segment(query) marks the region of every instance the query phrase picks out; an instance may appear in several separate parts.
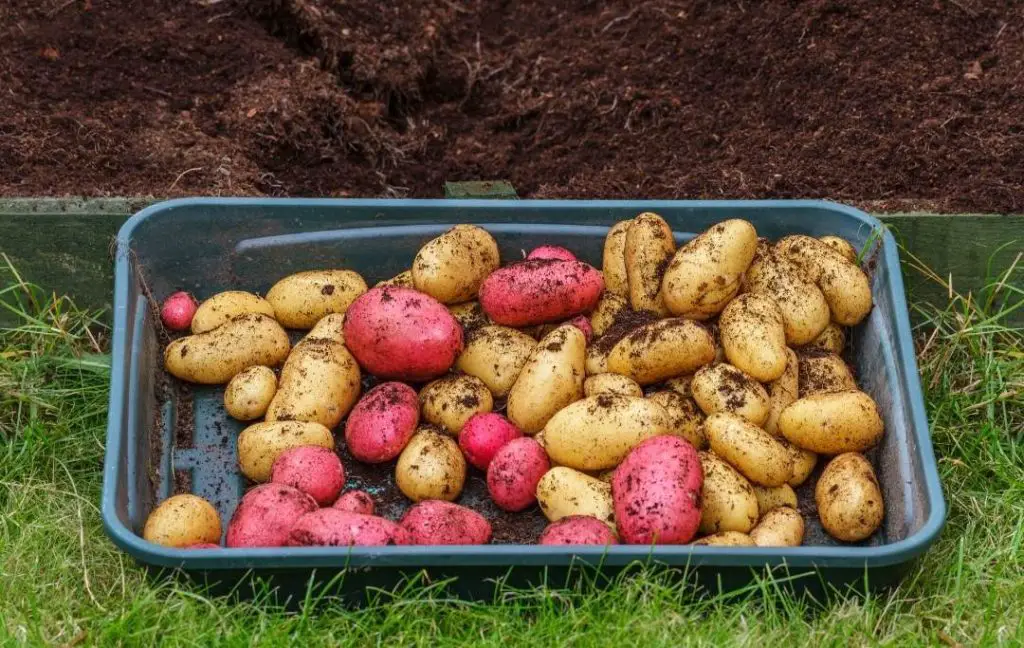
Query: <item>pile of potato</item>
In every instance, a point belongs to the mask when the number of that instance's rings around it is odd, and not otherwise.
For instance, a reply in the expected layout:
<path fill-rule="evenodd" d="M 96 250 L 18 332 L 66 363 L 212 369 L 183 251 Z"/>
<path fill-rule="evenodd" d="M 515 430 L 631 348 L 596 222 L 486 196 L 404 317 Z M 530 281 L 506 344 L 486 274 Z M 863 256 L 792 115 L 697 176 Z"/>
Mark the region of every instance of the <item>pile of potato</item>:
<path fill-rule="evenodd" d="M 469 470 L 483 470 L 492 501 L 505 511 L 525 511 L 537 504 L 550 523 L 537 540 L 541 544 L 676 544 L 793 546 L 802 544 L 805 524 L 794 491 L 826 460 L 814 493 L 823 529 L 840 541 L 865 540 L 881 525 L 885 508 L 874 470 L 862 453 L 878 443 L 884 430 L 877 404 L 859 388 L 842 357 L 846 328 L 864 320 L 872 306 L 871 288 L 850 244 L 836 237 L 787 236 L 774 244 L 758 237 L 752 224 L 737 219 L 720 222 L 677 250 L 670 226 L 655 213 L 644 213 L 609 229 L 600 272 L 560 246 L 545 245 L 502 267 L 495 238 L 479 226 L 459 225 L 422 246 L 408 271 L 372 287 L 350 269 L 303 272 L 283 278 L 263 298 L 243 291 L 220 292 L 197 306 L 186 294 L 167 299 L 163 318 L 167 327 L 192 330 L 166 346 L 164 368 L 179 380 L 223 385 L 226 412 L 249 424 L 237 438 L 239 469 L 255 486 L 244 495 L 227 528 L 226 547 L 486 543 L 492 538 L 488 519 L 458 502 Z M 145 524 L 145 538 L 178 548 L 220 546 L 222 524 L 211 504 L 193 495 L 178 495 L 159 504 Z M 415 504 L 397 521 L 374 515 L 374 500 L 364 491 L 344 491 L 345 475 L 336 442 L 359 462 L 394 464 L 395 487 Z M 286 329 L 309 330 L 293 348 Z M 376 377 L 376 386 L 361 394 L 365 373 Z"/>

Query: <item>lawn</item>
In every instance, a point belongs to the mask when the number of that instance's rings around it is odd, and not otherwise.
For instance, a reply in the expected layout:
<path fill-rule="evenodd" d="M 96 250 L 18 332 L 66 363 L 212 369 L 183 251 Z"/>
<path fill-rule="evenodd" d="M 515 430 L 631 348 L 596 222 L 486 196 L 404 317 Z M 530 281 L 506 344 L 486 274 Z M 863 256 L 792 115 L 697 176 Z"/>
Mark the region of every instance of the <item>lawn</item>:
<path fill-rule="evenodd" d="M 948 524 L 938 542 L 897 590 L 865 597 L 838 597 L 823 607 L 790 597 L 769 580 L 758 582 L 752 596 L 699 596 L 666 570 L 637 569 L 605 589 L 503 591 L 494 603 L 469 603 L 447 599 L 441 587 L 410 586 L 405 592 L 379 595 L 376 604 L 356 611 L 313 600 L 290 612 L 260 600 L 239 603 L 211 596 L 178 580 L 151 578 L 106 539 L 98 512 L 109 378 L 106 334 L 95 313 L 82 312 L 66 299 L 31 289 L 10 267 L 0 266 L 0 308 L 16 312 L 19 324 L 0 331 L 0 591 L 0 643 L 76 645 L 357 645 L 563 645 L 908 645 L 1024 645 L 1024 328 L 1008 325 L 1007 315 L 1024 307 L 1020 265 L 1003 269 L 983 295 L 961 296 L 950 290 L 947 304 L 914 304 L 921 374 L 949 510 Z"/>

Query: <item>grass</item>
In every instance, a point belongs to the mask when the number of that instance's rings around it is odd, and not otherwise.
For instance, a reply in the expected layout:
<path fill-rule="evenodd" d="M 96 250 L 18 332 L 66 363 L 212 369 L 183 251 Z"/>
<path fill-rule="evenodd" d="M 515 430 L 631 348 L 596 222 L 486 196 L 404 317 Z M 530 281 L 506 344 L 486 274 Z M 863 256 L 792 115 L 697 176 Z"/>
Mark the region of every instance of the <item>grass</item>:
<path fill-rule="evenodd" d="M 306 645 L 561 645 L 953 645 L 1024 645 L 1024 330 L 1007 324 L 1007 315 L 1024 304 L 1019 268 L 1013 267 L 995 279 L 980 300 L 953 294 L 945 306 L 916 305 L 921 370 L 941 473 L 951 511 L 940 540 L 896 591 L 862 597 L 841 597 L 820 608 L 786 594 L 769 578 L 752 586 L 755 596 L 700 597 L 666 570 L 638 569 L 620 578 L 612 588 L 505 590 L 494 604 L 449 601 L 441 586 L 412 585 L 361 610 L 309 603 L 289 612 L 260 599 L 237 603 L 171 579 L 151 579 L 104 537 L 98 512 L 109 372 L 103 331 L 95 314 L 78 310 L 69 301 L 27 286 L 10 267 L 0 283 L 0 307 L 16 312 L 19 324 L 0 333 L 0 643 L 69 645 Z"/>

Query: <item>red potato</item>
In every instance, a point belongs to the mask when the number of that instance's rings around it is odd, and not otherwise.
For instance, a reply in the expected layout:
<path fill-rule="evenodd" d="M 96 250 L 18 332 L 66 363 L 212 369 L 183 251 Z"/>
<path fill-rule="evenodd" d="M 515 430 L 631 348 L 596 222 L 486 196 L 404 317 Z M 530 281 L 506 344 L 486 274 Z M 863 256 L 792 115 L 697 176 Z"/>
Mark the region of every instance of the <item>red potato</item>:
<path fill-rule="evenodd" d="M 512 440 L 522 436 L 522 432 L 502 415 L 492 412 L 475 414 L 465 424 L 459 435 L 459 446 L 469 463 L 479 469 L 486 471 L 493 458 L 500 448 Z"/>
<path fill-rule="evenodd" d="M 346 345 L 363 368 L 380 378 L 419 382 L 437 377 L 448 371 L 463 348 L 463 329 L 446 307 L 434 298 L 410 288 L 380 286 L 372 289 L 358 297 L 347 309 L 343 330 Z"/>
<path fill-rule="evenodd" d="M 527 260 L 538 259 L 552 259 L 566 261 L 576 261 L 577 259 L 574 253 L 563 247 L 554 245 L 542 245 L 532 250 L 526 257 Z"/>
<path fill-rule="evenodd" d="M 562 261 L 554 259 L 532 259 L 509 265 L 490 274 L 480 287 L 479 301 L 484 311 L 495 323 L 512 327 L 523 327 L 563 320 L 591 310 L 595 307 L 604 288 L 604 283 L 600 272 L 588 264 L 577 261 Z"/>
<path fill-rule="evenodd" d="M 495 503 L 501 508 L 508 511 L 521 511 L 532 505 L 536 500 L 536 491 L 538 483 L 551 466 L 546 453 L 540 444 L 530 437 L 522 437 L 511 441 L 502 446 L 494 456 L 487 470 L 487 480 L 488 492 Z"/>
<path fill-rule="evenodd" d="M 389 461 L 397 457 L 406 446 L 419 422 L 420 413 L 418 396 L 415 390 L 403 383 L 387 382 L 376 386 L 364 395 L 349 414 L 345 428 L 345 439 L 349 450 L 356 459 L 368 463 L 379 463 Z"/>
<path fill-rule="evenodd" d="M 299 446 L 285 451 L 274 460 L 271 473 L 271 482 L 292 486 L 311 496 L 322 506 L 327 506 L 337 499 L 345 483 L 345 472 L 340 459 L 334 451 L 320 446 Z"/>
<path fill-rule="evenodd" d="M 412 544 L 412 539 L 408 531 L 391 521 L 381 517 L 343 511 L 332 508 L 325 508 L 304 515 L 295 523 L 288 538 L 288 546 L 373 546 L 406 545 Z"/>
<path fill-rule="evenodd" d="M 360 490 L 352 490 L 344 493 L 333 503 L 332 508 L 343 511 L 368 515 L 373 515 L 375 510 L 375 506 L 373 498 L 367 492 Z"/>
<path fill-rule="evenodd" d="M 584 333 L 587 343 L 589 343 L 593 335 L 593 328 L 590 321 L 586 316 L 579 315 L 567 321 L 568 323 L 580 329 Z"/>
<path fill-rule="evenodd" d="M 425 500 L 410 507 L 399 521 L 399 525 L 408 531 L 415 545 L 478 545 L 487 544 L 490 540 L 492 532 L 490 523 L 479 513 L 469 508 L 441 500 Z"/>
<path fill-rule="evenodd" d="M 208 549 L 217 549 L 221 548 L 221 545 L 213 543 L 196 543 L 198 544 L 189 545 L 183 548 L 191 550 Z"/>
<path fill-rule="evenodd" d="M 271 483 L 257 486 L 244 495 L 229 524 L 225 543 L 227 547 L 275 547 L 286 546 L 291 529 L 303 515 L 317 510 L 317 503 L 311 496 L 291 486 Z"/>
<path fill-rule="evenodd" d="M 174 331 L 185 331 L 190 329 L 193 318 L 198 308 L 198 303 L 190 293 L 183 291 L 172 293 L 164 302 L 161 309 L 161 318 L 165 327 Z"/>
<path fill-rule="evenodd" d="M 541 534 L 538 540 L 538 545 L 605 545 L 618 544 L 618 540 L 615 534 L 607 524 L 594 517 L 581 515 L 575 515 L 562 518 L 555 522 L 548 525 Z"/>
<path fill-rule="evenodd" d="M 700 497 L 703 475 L 697 452 L 689 443 L 675 436 L 662 435 L 650 438 L 636 446 L 615 471 L 612 480 L 612 493 L 617 527 L 623 542 L 630 544 L 683 544 L 692 540 L 699 526 L 701 514 Z"/>

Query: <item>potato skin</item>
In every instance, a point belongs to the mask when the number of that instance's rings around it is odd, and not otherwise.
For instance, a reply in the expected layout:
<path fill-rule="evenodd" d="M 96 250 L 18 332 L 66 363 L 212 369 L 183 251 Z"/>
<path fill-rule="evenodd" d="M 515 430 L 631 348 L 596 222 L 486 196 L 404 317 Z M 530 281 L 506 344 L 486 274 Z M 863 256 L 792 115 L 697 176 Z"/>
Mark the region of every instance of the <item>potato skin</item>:
<path fill-rule="evenodd" d="M 485 383 L 494 396 L 500 397 L 508 394 L 520 373 L 537 346 L 536 340 L 521 332 L 508 327 L 487 325 L 475 330 L 468 335 L 465 349 L 456 359 L 455 367 L 466 374 L 477 377 Z"/>
<path fill-rule="evenodd" d="M 217 328 L 201 334 L 183 337 L 173 341 L 166 347 L 164 354 L 164 366 L 169 373 L 179 379 L 195 383 L 216 385 L 228 383 L 235 375 L 252 366 L 263 365 L 272 367 L 280 365 L 287 358 L 291 346 L 287 333 L 272 317 L 260 314 L 245 314 L 235 318 Z"/>
<path fill-rule="evenodd" d="M 336 501 L 332 504 L 332 508 L 344 511 L 369 515 L 373 515 L 375 510 L 375 503 L 371 495 L 361 490 L 350 490 L 341 494 Z"/>
<path fill-rule="evenodd" d="M 555 245 L 543 245 L 535 248 L 525 257 L 528 259 L 552 259 L 569 261 L 573 261 L 577 260 L 576 255 L 566 248 Z"/>
<path fill-rule="evenodd" d="M 794 235 L 782 239 L 774 246 L 777 252 L 797 263 L 811 279 L 815 281 L 828 303 L 833 321 L 844 326 L 854 326 L 868 315 L 873 305 L 870 281 L 858 265 L 850 261 L 828 244 L 808 236 Z"/>
<path fill-rule="evenodd" d="M 510 441 L 497 450 L 487 469 L 486 476 L 488 491 L 493 501 L 501 508 L 508 511 L 521 511 L 532 505 L 536 500 L 536 491 L 538 483 L 551 466 L 544 448 L 532 438 L 522 437 Z"/>
<path fill-rule="evenodd" d="M 771 248 L 756 257 L 745 275 L 744 286 L 749 293 L 762 295 L 773 300 L 778 307 L 783 320 L 786 343 L 797 346 L 810 343 L 830 324 L 830 312 L 828 303 L 818 287 L 807 279 L 803 271 L 792 261 L 775 253 Z"/>
<path fill-rule="evenodd" d="M 625 297 L 610 291 L 606 284 L 605 290 L 590 316 L 590 320 L 594 335 L 601 336 L 613 325 L 618 314 L 629 309 L 629 302 Z"/>
<path fill-rule="evenodd" d="M 874 446 L 881 438 L 884 428 L 877 404 L 869 395 L 859 391 L 846 391 L 826 394 L 817 394 L 799 399 L 784 409 L 779 419 L 779 429 L 785 438 L 798 447 L 818 453 L 835 455 L 850 452 L 861 452 Z"/>
<path fill-rule="evenodd" d="M 694 375 L 691 387 L 694 400 L 706 414 L 725 412 L 740 416 L 756 425 L 762 425 L 768 419 L 771 409 L 771 403 L 767 393 L 763 386 L 753 378 L 730 364 L 722 363 L 699 369 Z"/>
<path fill-rule="evenodd" d="M 409 532 L 397 524 L 384 518 L 345 511 L 332 508 L 324 508 L 304 515 L 296 521 L 288 536 L 288 546 L 384 546 L 413 544 Z"/>
<path fill-rule="evenodd" d="M 817 464 L 818 455 L 812 452 L 800 448 L 790 443 L 780 436 L 780 440 L 790 453 L 793 464 L 793 473 L 791 477 L 787 482 L 791 487 L 795 488 L 803 484 L 813 471 Z"/>
<path fill-rule="evenodd" d="M 399 523 L 409 534 L 414 545 L 479 545 L 486 544 L 491 540 L 492 531 L 490 523 L 479 513 L 469 508 L 441 500 L 426 500 L 415 504 L 406 511 Z"/>
<path fill-rule="evenodd" d="M 551 259 L 536 259 L 519 262 L 496 270 L 485 279 L 479 290 L 479 300 L 485 313 L 496 323 L 512 327 L 523 327 L 564 320 L 593 309 L 596 305 L 604 288 L 603 276 L 594 267 L 579 261 L 562 261 Z"/>
<path fill-rule="evenodd" d="M 697 545 L 714 546 L 756 546 L 754 542 L 748 534 L 735 531 L 725 531 L 706 536 L 695 541 L 691 544 Z"/>
<path fill-rule="evenodd" d="M 666 306 L 662 290 L 662 280 L 666 264 L 675 252 L 676 246 L 671 228 L 658 214 L 646 212 L 635 217 L 626 232 L 625 243 L 623 252 L 624 256 L 630 303 L 634 310 L 648 310 L 663 318 L 671 314 Z"/>
<path fill-rule="evenodd" d="M 310 329 L 324 316 L 334 313 L 345 313 L 355 299 L 367 291 L 367 284 L 359 274 L 350 270 L 333 269 L 300 272 L 287 276 L 275 283 L 267 293 L 266 299 L 273 307 L 277 320 L 285 327 L 295 329 Z"/>
<path fill-rule="evenodd" d="M 643 397 L 643 391 L 638 383 L 626 376 L 614 373 L 603 373 L 587 377 L 584 382 L 584 396 L 593 396 L 604 393 L 638 397 Z"/>
<path fill-rule="evenodd" d="M 498 450 L 507 443 L 522 436 L 522 432 L 502 415 L 491 412 L 474 414 L 466 423 L 458 435 L 459 446 L 469 463 L 480 470 L 486 471 Z"/>
<path fill-rule="evenodd" d="M 492 235 L 476 225 L 460 224 L 428 242 L 418 251 L 411 269 L 414 287 L 444 304 L 453 304 L 466 301 L 475 297 L 484 279 L 500 265 L 498 245 Z"/>
<path fill-rule="evenodd" d="M 570 516 L 590 516 L 610 526 L 614 525 L 614 509 L 610 484 L 568 467 L 556 466 L 547 471 L 537 484 L 536 497 L 542 511 L 549 521 L 554 522 Z"/>
<path fill-rule="evenodd" d="M 731 364 L 762 382 L 769 382 L 778 378 L 784 373 L 788 359 L 783 315 L 772 298 L 760 294 L 746 293 L 735 298 L 724 308 L 719 319 L 719 330 L 726 357 Z"/>
<path fill-rule="evenodd" d="M 727 413 L 716 413 L 710 415 L 705 422 L 705 428 L 710 447 L 716 454 L 727 461 L 754 484 L 773 487 L 785 484 L 792 476 L 792 458 L 788 450 L 774 437 L 757 426 L 738 416 Z"/>
<path fill-rule="evenodd" d="M 772 509 L 764 514 L 759 522 L 750 533 L 751 538 L 757 546 L 767 547 L 798 546 L 802 545 L 805 529 L 804 519 L 795 508 L 788 506 L 783 506 Z"/>
<path fill-rule="evenodd" d="M 389 286 L 396 287 L 415 288 L 413 279 L 412 270 L 408 269 L 398 274 L 393 277 L 379 282 L 374 285 L 374 287 Z"/>
<path fill-rule="evenodd" d="M 770 406 L 769 416 L 764 423 L 764 429 L 774 436 L 779 436 L 778 427 L 778 419 L 783 409 L 799 398 L 799 360 L 796 353 L 792 349 L 786 348 L 787 362 L 785 371 L 779 378 L 766 385 Z"/>
<path fill-rule="evenodd" d="M 229 382 L 225 389 L 224 398 L 225 408 L 229 415 L 239 421 L 250 421 L 263 417 L 267 410 L 277 390 L 277 377 L 269 367 L 263 366 L 253 366 L 238 373 Z"/>
<path fill-rule="evenodd" d="M 301 446 L 284 451 L 273 462 L 270 482 L 292 486 L 313 497 L 320 506 L 328 506 L 336 500 L 345 484 L 345 472 L 339 457 L 334 451 L 318 446 Z"/>
<path fill-rule="evenodd" d="M 275 311 L 269 302 L 255 294 L 243 291 L 225 291 L 212 296 L 201 303 L 195 313 L 191 321 L 191 333 L 196 334 L 203 333 L 214 329 L 240 315 L 251 313 L 262 314 L 276 319 Z"/>
<path fill-rule="evenodd" d="M 758 503 L 751 484 L 727 462 L 712 452 L 704 451 L 698 454 L 704 478 L 701 493 L 701 517 L 699 531 L 705 534 L 713 534 L 723 532 L 735 532 L 748 533 L 758 521 Z"/>
<path fill-rule="evenodd" d="M 588 376 L 608 373 L 608 357 L 610 353 L 610 349 L 606 349 L 601 345 L 587 345 L 585 352 L 585 374 Z"/>
<path fill-rule="evenodd" d="M 325 338 L 343 344 L 345 343 L 344 332 L 344 326 L 345 314 L 332 313 L 325 316 L 317 322 L 305 337 L 310 339 L 321 338 Z"/>
<path fill-rule="evenodd" d="M 448 310 L 467 334 L 472 331 L 493 324 L 484 312 L 478 301 L 474 300 L 455 304 L 448 306 Z"/>
<path fill-rule="evenodd" d="M 507 417 L 525 433 L 531 435 L 540 431 L 554 414 L 583 396 L 585 348 L 585 336 L 579 329 L 570 325 L 562 325 L 541 340 L 523 367 L 508 394 L 507 403 Z"/>
<path fill-rule="evenodd" d="M 847 240 L 837 236 L 829 235 L 819 237 L 819 240 L 827 245 L 837 252 L 847 260 L 852 263 L 857 263 L 857 252 L 852 245 Z"/>
<path fill-rule="evenodd" d="M 350 453 L 360 461 L 368 463 L 379 463 L 392 460 L 400 454 L 411 438 L 419 423 L 420 413 L 417 394 L 410 386 L 397 382 L 385 382 L 371 389 L 353 408 L 346 422 L 345 431 L 345 440 Z"/>
<path fill-rule="evenodd" d="M 266 482 L 271 478 L 272 466 L 277 457 L 288 449 L 301 446 L 315 445 L 334 450 L 334 440 L 331 431 L 320 423 L 300 421 L 277 421 L 256 423 L 244 429 L 239 435 L 237 440 L 238 458 L 240 471 L 253 482 Z"/>
<path fill-rule="evenodd" d="M 714 341 L 710 332 L 703 326 L 693 321 L 677 318 L 668 318 L 649 323 L 636 328 L 616 343 L 609 354 L 607 366 L 609 371 L 627 376 L 642 385 L 649 385 L 677 376 L 694 372 L 698 368 L 712 362 L 714 358 Z"/>
<path fill-rule="evenodd" d="M 422 425 L 413 436 L 400 455 L 395 470 L 395 478 L 397 486 L 406 497 L 415 502 L 430 499 L 452 501 L 458 498 L 464 485 L 466 476 L 466 462 L 454 439 L 442 432 Z"/>
<path fill-rule="evenodd" d="M 328 338 L 311 338 L 307 336 L 296 344 L 282 369 L 277 391 L 266 412 L 266 421 L 290 420 L 313 421 L 333 430 L 348 413 L 359 397 L 361 389 L 361 372 L 355 359 L 344 344 Z"/>
<path fill-rule="evenodd" d="M 170 547 L 181 548 L 196 544 L 209 543 L 219 545 L 221 537 L 221 523 L 217 510 L 206 500 L 193 494 L 178 494 L 163 501 L 148 515 L 143 532 L 143 538 L 152 543 Z"/>
<path fill-rule="evenodd" d="M 846 335 L 844 327 L 834 323 L 830 323 L 816 338 L 807 345 L 807 348 L 817 348 L 837 354 L 842 354 L 846 344 Z"/>
<path fill-rule="evenodd" d="M 859 389 L 851 371 L 843 359 L 837 355 L 815 349 L 804 349 L 798 354 L 799 366 L 799 396 L 804 397 L 816 394 L 832 393 Z"/>
<path fill-rule="evenodd" d="M 606 236 L 603 251 L 602 269 L 607 291 L 628 298 L 629 290 L 625 259 L 625 253 L 626 235 L 633 220 L 623 220 L 612 226 Z"/>
<path fill-rule="evenodd" d="M 834 458 L 824 469 L 815 487 L 815 498 L 820 519 L 825 530 L 838 540 L 849 542 L 859 541 L 869 537 L 880 527 L 884 517 L 884 501 L 874 470 L 866 458 L 857 453 L 844 453 Z"/>
<path fill-rule="evenodd" d="M 538 540 L 537 545 L 607 545 L 618 544 L 617 537 L 607 524 L 593 517 L 578 515 L 563 518 L 548 525 L 541 534 Z"/>
<path fill-rule="evenodd" d="M 286 546 L 290 530 L 302 516 L 317 509 L 317 503 L 312 497 L 291 486 L 280 484 L 266 484 L 255 487 L 244 494 L 229 523 L 225 545 L 233 548 L 250 547 L 275 547 Z"/>
<path fill-rule="evenodd" d="M 798 501 L 796 493 L 789 484 L 783 484 L 776 487 L 767 487 L 756 485 L 752 485 L 758 504 L 758 508 L 759 514 L 762 518 L 771 510 L 782 506 L 786 506 L 794 509 L 798 509 Z"/>
<path fill-rule="evenodd" d="M 673 390 L 664 390 L 650 394 L 647 398 L 663 407 L 669 415 L 669 434 L 682 438 L 699 450 L 707 447 L 707 441 L 703 426 L 705 416 L 692 398 L 684 396 Z"/>
<path fill-rule="evenodd" d="M 448 375 L 429 383 L 420 390 L 419 398 L 422 409 L 422 419 L 437 426 L 456 437 L 469 419 L 476 414 L 490 412 L 493 406 L 493 397 L 484 382 L 478 378 L 467 375 Z"/>

